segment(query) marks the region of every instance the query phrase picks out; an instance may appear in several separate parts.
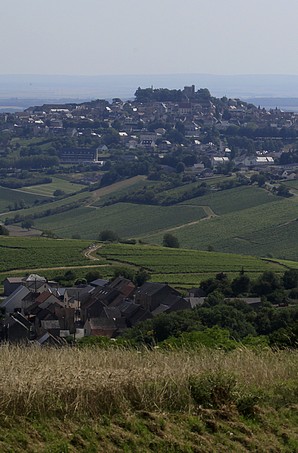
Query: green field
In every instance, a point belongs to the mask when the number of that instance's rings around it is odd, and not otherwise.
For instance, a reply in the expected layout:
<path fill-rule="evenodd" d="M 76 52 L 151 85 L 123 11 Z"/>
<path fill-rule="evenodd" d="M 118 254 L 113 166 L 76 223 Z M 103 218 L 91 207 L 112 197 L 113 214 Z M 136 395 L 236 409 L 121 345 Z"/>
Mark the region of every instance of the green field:
<path fill-rule="evenodd" d="M 90 196 L 90 192 L 81 192 L 56 201 L 50 201 L 34 207 L 22 210 L 14 211 L 9 212 L 4 214 L 0 214 L 0 221 L 3 221 L 7 218 L 14 218 L 15 215 L 18 214 L 25 216 L 32 216 L 37 213 L 42 213 L 50 209 L 54 209 L 74 203 L 80 202 L 81 203 L 85 202 Z M 31 194 L 27 194 L 24 192 L 19 192 L 23 196 L 28 196 L 37 198 L 39 197 Z"/>
<path fill-rule="evenodd" d="M 182 203 L 186 205 L 209 206 L 217 215 L 222 215 L 228 213 L 250 208 L 268 203 L 271 203 L 280 199 L 279 197 L 275 196 L 263 189 L 252 186 L 244 186 L 222 191 L 214 192 L 204 196 L 191 199 Z"/>
<path fill-rule="evenodd" d="M 52 197 L 56 190 L 62 190 L 66 194 L 70 194 L 79 191 L 86 186 L 79 184 L 72 183 L 64 179 L 57 177 L 51 176 L 52 182 L 50 183 L 38 185 L 30 186 L 22 189 L 22 191 L 48 197 Z"/>
<path fill-rule="evenodd" d="M 0 241 L 1 260 L 0 267 L 1 281 L 8 276 L 17 276 L 36 272 L 49 278 L 54 278 L 58 274 L 63 274 L 67 268 L 74 270 L 77 278 L 84 277 L 90 269 L 97 269 L 103 277 L 113 277 L 114 268 L 125 267 L 131 267 L 135 270 L 143 267 L 150 273 L 152 281 L 167 282 L 176 287 L 185 288 L 197 285 L 203 280 L 221 272 L 227 273 L 230 278 L 236 277 L 242 269 L 252 278 L 256 278 L 261 273 L 268 269 L 281 274 L 288 268 L 298 268 L 298 263 L 282 260 L 278 262 L 258 258 L 250 256 L 180 249 L 173 249 L 147 245 L 107 244 L 98 244 L 97 256 L 93 251 L 93 256 L 96 260 L 85 257 L 83 252 L 90 245 L 90 241 L 65 239 L 60 240 L 41 238 L 24 238 L 2 237 Z"/>
<path fill-rule="evenodd" d="M 179 249 L 173 249 L 154 246 L 145 246 L 118 244 L 103 245 L 98 251 L 98 256 L 116 264 L 131 265 L 144 268 L 150 273 L 152 281 L 167 282 L 179 287 L 186 287 L 198 285 L 201 280 L 212 277 L 217 273 L 223 272 L 227 273 L 233 279 L 243 268 L 252 279 L 264 271 L 269 270 L 279 273 L 283 273 L 288 267 L 295 268 L 298 263 L 292 262 L 282 261 L 282 263 L 264 260 L 256 257 L 230 254 Z"/>
<path fill-rule="evenodd" d="M 41 201 L 47 199 L 43 196 L 39 195 L 35 195 L 23 192 L 24 191 L 19 190 L 0 187 L 0 213 L 3 213 L 9 211 L 9 206 L 14 207 L 16 202 L 19 205 L 22 201 L 27 206 L 32 206 L 37 201 Z"/>
<path fill-rule="evenodd" d="M 68 266 L 77 265 L 75 266 L 94 264 L 88 259 L 84 257 L 82 251 L 90 245 L 90 241 L 70 240 L 56 240 L 44 238 L 26 238 L 0 237 L 0 250 L 1 254 L 0 269 L 1 273 L 13 270 L 23 269 L 26 270 L 33 270 L 39 268 L 47 268 L 63 266 Z"/>
<path fill-rule="evenodd" d="M 201 249 L 205 250 L 212 247 L 217 251 L 247 254 L 261 256 L 271 256 L 298 261 L 298 223 L 296 220 L 298 217 L 298 200 L 296 197 L 291 199 L 282 199 L 250 208 L 228 213 L 193 225 L 185 226 L 176 231 L 175 234 L 183 247 Z M 163 234 L 159 234 L 146 238 L 152 243 L 161 243 Z"/>
<path fill-rule="evenodd" d="M 145 205 L 141 205 L 126 203 L 120 203 L 102 208 L 83 207 L 67 212 L 35 220 L 36 227 L 43 230 L 49 230 L 53 231 L 60 237 L 69 237 L 74 234 L 78 234 L 83 238 L 97 239 L 100 231 L 107 229 L 113 230 L 121 237 L 131 238 L 154 233 L 165 229 L 174 228 L 182 224 L 197 221 L 206 215 L 203 209 L 199 207 L 185 206 L 172 206 L 166 207 Z"/>
<path fill-rule="evenodd" d="M 97 239 L 101 230 L 110 229 L 116 232 L 122 238 L 140 238 L 153 244 L 161 244 L 164 232 L 170 232 L 179 238 L 181 247 L 203 250 L 212 248 L 216 251 L 287 259 L 298 261 L 298 197 L 286 198 L 278 197 L 263 189 L 253 186 L 243 186 L 222 191 L 214 191 L 204 196 L 195 198 L 173 206 L 144 205 L 131 203 L 119 203 L 108 206 L 94 206 L 93 203 L 100 205 L 108 197 L 124 193 L 132 187 L 139 187 L 148 183 L 139 176 L 92 192 L 84 192 L 16 212 L 28 216 L 42 213 L 42 217 L 34 219 L 35 227 L 42 230 L 51 230 L 60 237 L 69 238 L 76 235 L 84 239 Z M 80 207 L 52 215 L 51 210 L 72 204 L 79 203 Z M 0 215 L 1 221 L 15 216 L 16 211 Z"/>
<path fill-rule="evenodd" d="M 290 188 L 290 189 L 292 188 L 298 190 L 298 179 L 294 180 L 284 181 L 281 183 L 283 184 Z"/>

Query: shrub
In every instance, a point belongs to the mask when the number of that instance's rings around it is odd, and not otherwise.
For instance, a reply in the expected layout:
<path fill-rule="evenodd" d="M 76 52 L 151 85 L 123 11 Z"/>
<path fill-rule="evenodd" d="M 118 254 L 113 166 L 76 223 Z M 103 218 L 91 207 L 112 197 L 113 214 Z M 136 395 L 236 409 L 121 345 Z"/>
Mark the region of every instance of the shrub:
<path fill-rule="evenodd" d="M 236 403 L 237 399 L 236 385 L 237 383 L 235 376 L 229 373 L 218 371 L 220 372 L 206 372 L 199 376 L 190 377 L 189 382 L 189 387 L 192 397 L 196 404 L 205 408 L 219 408 Z"/>
<path fill-rule="evenodd" d="M 164 247 L 175 248 L 179 248 L 179 242 L 177 238 L 171 234 L 170 233 L 166 233 L 163 237 L 163 245 Z"/>
<path fill-rule="evenodd" d="M 114 231 L 110 230 L 104 230 L 100 232 L 99 236 L 99 240 L 101 241 L 118 242 L 119 240 L 119 236 Z"/>

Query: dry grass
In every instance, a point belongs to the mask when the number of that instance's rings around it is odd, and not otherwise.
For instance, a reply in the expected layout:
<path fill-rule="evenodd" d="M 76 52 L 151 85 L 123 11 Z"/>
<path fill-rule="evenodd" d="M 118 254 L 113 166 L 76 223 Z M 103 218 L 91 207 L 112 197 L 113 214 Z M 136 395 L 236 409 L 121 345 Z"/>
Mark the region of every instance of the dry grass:
<path fill-rule="evenodd" d="M 198 376 L 205 372 L 224 372 L 234 374 L 242 387 L 265 390 L 282 382 L 293 381 L 298 377 L 298 351 L 286 351 L 274 352 L 267 350 L 256 352 L 246 349 L 229 352 L 204 350 L 194 353 L 184 351 L 167 353 L 156 350 L 140 352 L 116 349 L 106 350 L 95 348 L 78 349 L 74 348 L 52 349 L 44 349 L 32 347 L 17 347 L 5 345 L 0 348 L 0 414 L 5 415 L 27 415 L 31 414 L 48 415 L 85 414 L 95 416 L 133 409 L 166 411 L 171 410 L 189 411 L 192 407 L 192 401 L 189 389 L 189 379 L 194 376 Z"/>

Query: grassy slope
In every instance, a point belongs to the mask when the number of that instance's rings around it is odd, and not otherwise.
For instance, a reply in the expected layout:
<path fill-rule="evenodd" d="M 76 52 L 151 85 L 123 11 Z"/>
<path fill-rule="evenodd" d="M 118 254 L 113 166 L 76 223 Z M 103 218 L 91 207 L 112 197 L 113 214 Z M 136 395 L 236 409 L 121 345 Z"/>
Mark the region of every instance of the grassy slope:
<path fill-rule="evenodd" d="M 52 180 L 52 183 L 37 185 L 28 187 L 21 189 L 25 192 L 37 194 L 48 197 L 52 197 L 55 190 L 61 190 L 68 194 L 76 192 L 87 186 L 80 184 L 75 184 L 58 177 L 51 176 Z"/>
<path fill-rule="evenodd" d="M 0 271 L 5 272 L 18 269 L 33 270 L 39 268 L 53 267 L 90 264 L 90 260 L 83 256 L 82 251 L 90 245 L 90 241 L 66 240 L 55 240 L 43 238 L 24 238 L 0 237 L 0 248 L 1 254 Z"/>
<path fill-rule="evenodd" d="M 8 211 L 8 207 L 10 204 L 13 208 L 15 202 L 18 203 L 22 201 L 24 201 L 26 205 L 33 205 L 36 200 L 40 201 L 41 200 L 45 200 L 46 198 L 42 196 L 38 195 L 28 194 L 23 192 L 19 190 L 16 190 L 0 187 L 0 213 L 3 213 Z M 13 212 L 16 213 L 16 211 Z"/>
<path fill-rule="evenodd" d="M 262 256 L 272 255 L 278 257 L 286 257 L 287 259 L 298 260 L 298 248 L 297 244 L 298 236 L 298 223 L 296 220 L 298 217 L 298 199 L 294 198 L 288 199 L 282 199 L 250 208 L 228 213 L 224 215 L 190 226 L 185 226 L 175 233 L 183 247 L 205 249 L 210 245 L 217 251 L 240 253 Z M 153 243 L 160 243 L 162 239 L 162 234 L 149 237 L 149 241 Z"/>
<path fill-rule="evenodd" d="M 116 244 L 114 245 L 106 245 L 100 248 L 97 253 L 101 258 L 105 258 L 109 261 L 145 268 L 149 271 L 152 281 L 167 282 L 179 287 L 186 287 L 198 285 L 201 280 L 211 277 L 220 272 L 225 272 L 232 278 L 239 274 L 242 267 L 250 277 L 255 278 L 261 273 L 267 270 L 271 270 L 278 273 L 284 272 L 287 267 L 296 267 L 298 263 L 284 261 L 280 264 L 276 262 L 267 261 L 251 256 L 178 249 L 172 249 L 159 247 Z"/>
<path fill-rule="evenodd" d="M 182 204 L 202 206 L 209 206 L 217 215 L 221 215 L 250 208 L 268 203 L 270 203 L 281 199 L 264 190 L 256 187 L 248 186 L 243 186 L 219 192 L 214 192 L 205 196 L 195 198 L 184 202 Z"/>
<path fill-rule="evenodd" d="M 211 246 L 218 251 L 282 258 L 298 261 L 297 227 L 298 209 L 298 197 L 287 199 L 274 196 L 263 189 L 252 186 L 241 187 L 220 192 L 214 192 L 206 196 L 196 198 L 174 206 L 164 207 L 121 203 L 97 209 L 88 205 L 101 203 L 108 196 L 126 191 L 136 186 L 146 184 L 139 176 L 93 192 L 84 192 L 56 201 L 17 212 L 27 215 L 68 204 L 80 200 L 82 207 L 69 211 L 35 220 L 36 227 L 45 230 L 52 230 L 61 237 L 70 237 L 76 233 L 86 239 L 96 239 L 100 231 L 107 229 L 115 230 L 121 237 L 142 237 L 152 243 L 161 243 L 164 233 L 168 231 L 176 235 L 183 247 L 205 249 Z M 198 221 L 213 213 L 217 216 L 203 221 Z M 15 215 L 15 213 L 3 215 L 2 220 Z"/>
<path fill-rule="evenodd" d="M 41 219 L 36 220 L 35 225 L 39 228 L 52 230 L 60 236 L 68 237 L 74 234 L 80 234 L 82 238 L 89 238 L 96 239 L 100 231 L 107 229 L 111 229 L 116 232 L 122 237 L 135 237 L 152 233 L 161 230 L 178 226 L 182 224 L 202 219 L 205 215 L 203 209 L 184 206 L 173 206 L 167 207 L 139 205 L 127 203 L 120 203 L 118 204 L 96 209 L 91 207 L 79 208 L 71 211 L 65 215 L 64 213 Z"/>
<path fill-rule="evenodd" d="M 0 384 L 1 391 L 0 448 L 2 453 L 38 452 L 57 453 L 94 452 L 147 452 L 176 453 L 269 451 L 283 453 L 292 453 L 298 450 L 298 396 L 297 388 L 298 357 L 297 352 L 250 351 L 242 348 L 231 352 L 205 350 L 173 352 L 145 351 L 141 353 L 136 351 L 64 348 L 60 349 L 20 348 L 3 346 L 1 351 Z M 212 378 L 210 386 L 205 377 L 207 372 Z M 198 382 L 200 401 L 194 386 Z"/>
<path fill-rule="evenodd" d="M 74 270 L 77 277 L 84 277 L 90 268 L 98 269 L 103 277 L 112 277 L 114 268 L 131 266 L 135 269 L 144 268 L 150 272 L 152 281 L 168 282 L 174 286 L 182 288 L 198 285 L 202 280 L 211 277 L 220 272 L 225 272 L 233 279 L 243 267 L 250 277 L 255 278 L 267 269 L 281 274 L 288 268 L 298 268 L 298 263 L 285 261 L 278 262 L 262 260 L 258 258 L 250 256 L 191 250 L 173 249 L 146 245 L 146 246 L 119 244 L 102 244 L 98 250 L 92 254 L 94 259 L 87 259 L 82 252 L 89 246 L 90 241 L 65 239 L 59 240 L 40 238 L 24 238 L 2 237 L 0 241 L 1 260 L 0 267 L 0 278 L 2 282 L 6 276 L 17 276 L 37 272 L 51 279 L 65 268 Z"/>

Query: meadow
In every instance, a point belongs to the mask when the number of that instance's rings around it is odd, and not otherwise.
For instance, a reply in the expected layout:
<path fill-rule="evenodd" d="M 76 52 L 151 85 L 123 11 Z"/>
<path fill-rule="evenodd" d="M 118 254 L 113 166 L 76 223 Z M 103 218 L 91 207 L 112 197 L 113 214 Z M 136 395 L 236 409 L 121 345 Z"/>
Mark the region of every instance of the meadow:
<path fill-rule="evenodd" d="M 242 347 L 228 353 L 221 350 L 199 349 L 195 351 L 185 350 L 169 352 L 141 350 L 125 350 L 114 345 L 105 349 L 96 348 L 49 348 L 1 346 L 0 387 L 1 392 L 0 411 L 0 448 L 3 453 L 14 452 L 44 453 L 107 452 L 157 452 L 165 453 L 266 451 L 269 444 L 271 452 L 293 453 L 298 447 L 297 409 L 298 399 L 297 384 L 298 356 L 296 351 L 250 350 Z"/>

